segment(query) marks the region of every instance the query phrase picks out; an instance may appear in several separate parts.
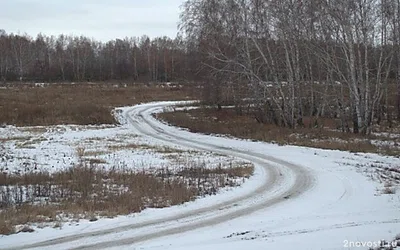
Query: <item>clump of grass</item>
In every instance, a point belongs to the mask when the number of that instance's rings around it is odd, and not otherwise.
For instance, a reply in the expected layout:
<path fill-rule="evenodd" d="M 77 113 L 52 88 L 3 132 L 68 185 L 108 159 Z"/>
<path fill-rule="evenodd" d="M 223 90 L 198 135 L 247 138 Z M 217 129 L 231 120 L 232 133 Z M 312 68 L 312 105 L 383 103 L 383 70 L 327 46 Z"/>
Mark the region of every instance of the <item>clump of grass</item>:
<path fill-rule="evenodd" d="M 134 144 L 132 143 L 130 144 L 112 145 L 108 146 L 109 150 L 114 151 L 125 150 L 144 149 L 151 150 L 157 153 L 163 154 L 182 153 L 185 151 L 178 149 L 166 146 L 158 146 L 146 144 Z"/>
<path fill-rule="evenodd" d="M 391 182 L 387 182 L 384 184 L 384 188 L 382 192 L 384 194 L 394 194 L 396 193 L 396 189 Z"/>
<path fill-rule="evenodd" d="M 385 187 L 383 191 L 383 194 L 395 194 L 396 192 L 396 190 L 392 187 Z"/>
<path fill-rule="evenodd" d="M 9 222 L 0 217 L 2 220 L 2 222 L 0 222 L 0 235 L 9 235 L 14 233 L 15 231 L 14 226 Z"/>

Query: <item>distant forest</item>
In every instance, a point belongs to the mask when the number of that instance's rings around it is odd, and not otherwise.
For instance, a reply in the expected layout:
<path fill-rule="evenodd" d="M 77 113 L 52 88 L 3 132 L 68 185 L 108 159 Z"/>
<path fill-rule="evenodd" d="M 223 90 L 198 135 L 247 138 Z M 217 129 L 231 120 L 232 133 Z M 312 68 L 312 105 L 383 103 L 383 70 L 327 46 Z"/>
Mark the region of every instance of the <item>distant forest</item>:
<path fill-rule="evenodd" d="M 102 42 L 83 36 L 74 36 L 60 35 L 56 37 L 39 34 L 35 39 L 27 35 L 13 34 L 7 34 L 5 30 L 0 30 L 0 78 L 3 82 L 12 81 L 37 81 L 41 82 L 82 81 L 128 80 L 145 82 L 152 81 L 174 81 L 194 79 L 197 68 L 194 52 L 183 39 L 179 38 L 172 39 L 167 37 L 162 37 L 151 39 L 147 36 L 118 39 L 106 42 Z"/>

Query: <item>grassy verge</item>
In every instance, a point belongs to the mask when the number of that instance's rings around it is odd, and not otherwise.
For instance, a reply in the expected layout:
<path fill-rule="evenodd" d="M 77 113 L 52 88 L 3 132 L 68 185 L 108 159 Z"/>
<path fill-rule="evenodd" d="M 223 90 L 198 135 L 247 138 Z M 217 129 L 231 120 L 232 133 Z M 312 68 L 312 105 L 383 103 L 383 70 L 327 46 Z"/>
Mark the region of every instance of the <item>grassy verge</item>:
<path fill-rule="evenodd" d="M 187 98 L 196 98 L 190 88 L 185 86 L 176 87 L 172 87 L 161 85 L 149 85 L 139 84 L 131 85 L 98 83 L 100 84 L 86 84 L 51 84 L 45 87 L 36 87 L 31 84 L 17 84 L 9 85 L 5 88 L 0 88 L 0 124 L 10 124 L 20 126 L 71 124 L 87 125 L 88 124 L 111 124 L 115 123 L 114 119 L 110 112 L 113 107 L 133 105 L 144 102 L 170 100 L 181 100 Z"/>
<path fill-rule="evenodd" d="M 294 145 L 329 149 L 342 150 L 354 152 L 364 152 L 379 153 L 396 156 L 400 156 L 400 147 L 395 146 L 400 143 L 400 137 L 396 138 L 390 138 L 373 135 L 364 137 L 350 133 L 345 133 L 335 130 L 334 121 L 326 119 L 319 122 L 323 125 L 317 128 L 310 128 L 308 127 L 296 129 L 283 128 L 272 124 L 262 124 L 258 122 L 250 115 L 237 115 L 233 109 L 224 109 L 220 110 L 212 108 L 202 107 L 198 109 L 192 109 L 161 113 L 156 116 L 173 125 L 186 128 L 193 132 L 209 133 L 229 135 L 240 138 L 271 142 L 277 143 L 283 145 Z M 371 142 L 375 139 L 383 142 L 380 146 Z M 394 146 L 389 146 L 384 142 L 391 142 Z M 400 134 L 400 130 L 395 132 Z"/>
<path fill-rule="evenodd" d="M 254 169 L 252 165 L 248 164 L 226 167 L 220 166 L 209 170 L 202 165 L 198 166 L 191 163 L 185 167 L 175 168 L 156 168 L 137 170 L 123 168 L 108 170 L 98 167 L 94 164 L 81 163 L 75 166 L 53 174 L 42 172 L 28 172 L 19 176 L 15 175 L 0 174 L 0 234 L 9 234 L 33 231 L 28 225 L 33 224 L 40 227 L 44 225 L 56 227 L 62 226 L 62 222 L 69 218 L 76 219 L 86 218 L 94 222 L 99 217 L 112 217 L 118 215 L 124 215 L 141 211 L 146 208 L 160 208 L 175 205 L 194 200 L 196 197 L 215 194 L 220 188 L 239 185 L 253 173 Z"/>

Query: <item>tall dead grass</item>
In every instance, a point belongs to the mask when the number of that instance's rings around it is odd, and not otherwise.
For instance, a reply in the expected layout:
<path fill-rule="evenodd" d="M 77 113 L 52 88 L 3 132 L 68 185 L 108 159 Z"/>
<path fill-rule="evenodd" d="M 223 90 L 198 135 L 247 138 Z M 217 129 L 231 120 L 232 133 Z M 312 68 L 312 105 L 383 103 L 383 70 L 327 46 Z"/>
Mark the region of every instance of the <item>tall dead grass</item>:
<path fill-rule="evenodd" d="M 221 188 L 227 186 L 234 186 L 238 184 L 236 179 L 247 178 L 253 173 L 253 165 L 238 166 L 227 168 L 206 169 L 203 165 L 190 165 L 179 168 L 156 168 L 136 170 L 125 168 L 115 168 L 108 170 L 98 167 L 94 164 L 88 164 L 83 161 L 75 166 L 55 173 L 41 172 L 36 173 L 30 172 L 19 175 L 8 175 L 3 173 L 0 177 L 0 234 L 10 234 L 15 232 L 15 225 L 31 223 L 56 222 L 60 214 L 81 218 L 93 219 L 97 216 L 107 216 L 124 215 L 141 211 L 146 208 L 159 208 L 171 206 L 194 200 L 196 197 L 215 194 Z"/>
<path fill-rule="evenodd" d="M 400 155 L 400 148 L 378 146 L 371 143 L 371 140 L 380 138 L 372 135 L 366 137 L 350 133 L 346 133 L 336 130 L 334 120 L 324 119 L 324 125 L 317 128 L 308 127 L 292 129 L 277 126 L 273 124 L 262 124 L 258 122 L 250 115 L 237 115 L 233 109 L 224 109 L 220 110 L 211 108 L 201 107 L 198 109 L 194 109 L 179 111 L 161 113 L 156 115 L 161 119 L 173 125 L 186 128 L 193 132 L 220 134 L 229 135 L 240 138 L 271 142 L 277 143 L 281 145 L 294 145 L 357 152 L 363 152 L 382 153 L 388 155 Z"/>
<path fill-rule="evenodd" d="M 36 87 L 31 84 L 16 84 L 0 89 L 0 124 L 10 124 L 20 126 L 69 124 L 87 125 L 90 124 L 112 124 L 116 122 L 110 112 L 112 108 L 119 106 L 135 105 L 142 102 L 170 100 L 181 100 L 185 98 L 195 98 L 194 94 L 188 87 L 176 88 L 170 88 L 166 86 L 137 84 L 133 85 L 119 85 L 102 83 L 96 84 L 51 84 L 45 87 Z"/>

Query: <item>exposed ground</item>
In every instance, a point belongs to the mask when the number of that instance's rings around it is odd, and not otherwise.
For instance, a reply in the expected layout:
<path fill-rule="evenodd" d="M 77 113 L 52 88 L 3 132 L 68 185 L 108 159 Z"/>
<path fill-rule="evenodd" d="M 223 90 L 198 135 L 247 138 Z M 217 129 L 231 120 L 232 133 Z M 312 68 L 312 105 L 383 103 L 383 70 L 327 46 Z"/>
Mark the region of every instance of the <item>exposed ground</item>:
<path fill-rule="evenodd" d="M 111 113 L 112 109 L 116 107 L 133 105 L 149 101 L 178 100 L 189 98 L 196 98 L 195 93 L 187 86 L 177 84 L 173 85 L 161 84 L 133 84 L 122 82 L 114 83 L 88 83 L 66 84 L 30 84 L 18 83 L 3 85 L 0 89 L 0 125 L 5 124 L 21 126 L 53 125 L 68 124 L 84 125 L 95 124 L 115 124 L 115 120 Z"/>

